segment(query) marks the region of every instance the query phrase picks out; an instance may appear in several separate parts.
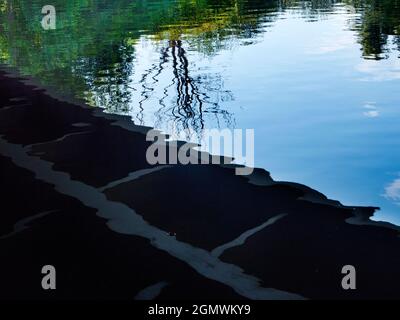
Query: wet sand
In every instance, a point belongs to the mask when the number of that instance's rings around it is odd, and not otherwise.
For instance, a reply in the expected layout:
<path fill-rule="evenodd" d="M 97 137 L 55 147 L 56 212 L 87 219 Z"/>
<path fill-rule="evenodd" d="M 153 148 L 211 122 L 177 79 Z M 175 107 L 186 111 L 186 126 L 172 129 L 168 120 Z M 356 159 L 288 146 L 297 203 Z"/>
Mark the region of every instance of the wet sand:
<path fill-rule="evenodd" d="M 267 171 L 258 168 L 250 177 L 235 176 L 235 166 L 225 165 L 150 166 L 146 161 L 145 152 L 149 145 L 144 134 L 149 128 L 136 126 L 125 117 L 103 114 L 101 110 L 59 100 L 42 90 L 0 71 L 0 190 L 2 197 L 0 232 L 1 276 L 0 299 L 133 299 L 138 296 L 166 299 L 243 299 L 400 298 L 400 240 L 398 226 L 368 220 L 377 208 L 349 207 L 328 199 L 320 193 L 300 184 L 273 181 Z M 49 292 L 42 290 L 40 269 L 45 264 L 54 264 L 57 270 L 57 290 Z M 341 267 L 348 264 L 355 265 L 357 272 L 357 290 L 347 291 L 341 288 Z"/>

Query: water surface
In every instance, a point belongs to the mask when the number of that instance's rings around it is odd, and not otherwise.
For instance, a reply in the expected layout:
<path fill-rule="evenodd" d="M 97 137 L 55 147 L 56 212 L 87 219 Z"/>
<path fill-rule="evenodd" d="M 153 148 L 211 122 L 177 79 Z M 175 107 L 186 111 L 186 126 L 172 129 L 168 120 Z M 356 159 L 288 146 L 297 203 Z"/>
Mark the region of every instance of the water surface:
<path fill-rule="evenodd" d="M 90 105 L 101 107 L 112 113 L 128 114 L 136 124 L 153 126 L 170 133 L 182 134 L 195 142 L 205 128 L 255 128 L 256 166 L 269 169 L 274 179 L 304 183 L 345 204 L 378 206 L 382 208 L 375 218 L 400 223 L 400 16 L 400 1 L 381 0 L 337 1 L 326 0 L 314 1 L 157 1 L 99 0 L 51 1 L 57 11 L 57 30 L 45 31 L 40 26 L 42 1 L 0 0 L 0 62 L 16 67 L 21 72 L 68 96 L 85 99 Z"/>

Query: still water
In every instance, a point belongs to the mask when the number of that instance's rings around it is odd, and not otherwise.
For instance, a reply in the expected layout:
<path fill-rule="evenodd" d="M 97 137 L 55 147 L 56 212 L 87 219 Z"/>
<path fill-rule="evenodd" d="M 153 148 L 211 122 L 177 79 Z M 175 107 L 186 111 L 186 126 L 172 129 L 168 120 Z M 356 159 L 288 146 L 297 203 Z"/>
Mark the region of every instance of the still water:
<path fill-rule="evenodd" d="M 380 206 L 376 219 L 400 223 L 400 1 L 394 0 L 244 1 L 179 0 L 171 1 L 97 0 L 51 1 L 57 11 L 56 30 L 44 31 L 40 25 L 42 1 L 0 0 L 0 62 L 16 67 L 20 72 L 65 95 L 84 99 L 91 105 L 105 108 L 108 112 L 130 115 L 135 123 L 155 127 L 170 133 L 184 133 L 187 139 L 196 141 L 204 128 L 253 128 L 255 132 L 255 164 L 270 171 L 274 179 L 301 182 L 345 204 Z"/>

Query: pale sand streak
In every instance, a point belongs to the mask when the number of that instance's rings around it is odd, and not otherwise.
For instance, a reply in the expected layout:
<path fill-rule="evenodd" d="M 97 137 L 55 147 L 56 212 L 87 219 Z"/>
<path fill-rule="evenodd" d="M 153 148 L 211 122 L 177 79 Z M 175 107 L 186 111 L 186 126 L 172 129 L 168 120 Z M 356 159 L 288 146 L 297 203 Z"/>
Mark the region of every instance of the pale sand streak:
<path fill-rule="evenodd" d="M 16 222 L 14 226 L 13 231 L 8 234 L 1 236 L 0 235 L 0 240 L 8 238 L 29 228 L 29 223 L 30 223 L 47 215 L 58 211 L 60 210 L 52 210 L 48 211 L 42 212 L 41 213 L 22 219 Z"/>
<path fill-rule="evenodd" d="M 168 285 L 168 283 L 164 281 L 163 281 L 147 287 L 142 290 L 136 295 L 134 299 L 137 300 L 152 300 L 156 298 L 161 293 L 162 289 Z"/>
<path fill-rule="evenodd" d="M 27 148 L 35 147 L 43 145 L 57 143 L 62 141 L 69 137 L 76 135 L 80 135 L 93 132 L 95 131 L 91 130 L 85 130 L 87 131 L 82 131 L 74 132 L 67 134 L 59 138 L 52 140 L 41 142 L 29 145 Z"/>
<path fill-rule="evenodd" d="M 266 227 L 271 225 L 273 224 L 280 219 L 287 215 L 288 214 L 280 214 L 269 219 L 261 225 L 246 231 L 240 235 L 240 236 L 233 240 L 216 248 L 212 250 L 211 254 L 216 257 L 220 257 L 224 252 L 226 250 L 233 247 L 240 246 L 244 244 L 248 238 L 260 231 Z"/>
<path fill-rule="evenodd" d="M 239 294 L 250 299 L 305 299 L 300 295 L 271 288 L 264 288 L 260 286 L 260 280 L 253 276 L 245 274 L 240 267 L 223 262 L 208 251 L 177 240 L 169 235 L 164 231 L 148 223 L 132 209 L 124 204 L 107 200 L 104 194 L 100 192 L 95 188 L 78 181 L 71 180 L 67 173 L 52 170 L 53 163 L 28 155 L 29 148 L 7 142 L 4 138 L 0 135 L 0 146 L 3 154 L 11 158 L 16 165 L 27 169 L 35 173 L 37 179 L 54 185 L 56 190 L 79 200 L 85 205 L 98 210 L 97 215 L 108 220 L 106 225 L 112 230 L 122 234 L 135 235 L 149 239 L 152 245 L 187 263 L 201 275 L 229 286 Z"/>
<path fill-rule="evenodd" d="M 0 111 L 0 112 L 9 110 L 13 108 L 27 106 L 31 106 L 31 104 L 27 103 L 25 104 L 21 104 L 11 105 L 7 105 L 1 108 Z"/>
<path fill-rule="evenodd" d="M 135 180 L 141 177 L 151 173 L 159 171 L 163 169 L 171 167 L 166 165 L 164 166 L 158 166 L 153 168 L 145 169 L 138 170 L 130 173 L 127 177 L 117 180 L 111 182 L 105 186 L 102 187 L 98 189 L 98 190 L 102 192 L 106 190 L 114 187 L 122 183 L 123 183 Z"/>

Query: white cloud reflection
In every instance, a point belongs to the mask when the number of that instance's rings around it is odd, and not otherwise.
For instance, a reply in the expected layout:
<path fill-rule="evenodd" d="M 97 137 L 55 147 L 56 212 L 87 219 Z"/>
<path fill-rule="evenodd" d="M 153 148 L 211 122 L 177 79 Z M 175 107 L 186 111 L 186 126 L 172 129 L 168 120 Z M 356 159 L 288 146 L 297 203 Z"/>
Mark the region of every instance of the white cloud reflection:
<path fill-rule="evenodd" d="M 341 50 L 348 49 L 350 45 L 351 46 L 354 45 L 354 38 L 351 33 L 349 33 L 337 38 L 329 37 L 328 37 L 322 41 L 322 45 L 315 49 L 311 53 L 311 51 L 308 53 L 317 54 L 323 54 L 335 52 Z"/>
<path fill-rule="evenodd" d="M 393 54 L 391 57 L 385 60 L 364 60 L 356 66 L 356 70 L 362 73 L 367 74 L 359 80 L 366 81 L 385 81 L 400 80 L 400 60 Z"/>
<path fill-rule="evenodd" d="M 369 110 L 371 111 L 367 111 L 363 113 L 364 115 L 365 116 L 371 118 L 375 118 L 379 116 L 379 111 L 375 110 Z"/>
<path fill-rule="evenodd" d="M 397 204 L 400 205 L 400 178 L 397 178 L 385 188 L 385 190 L 384 197 L 389 200 L 393 201 Z"/>
<path fill-rule="evenodd" d="M 377 109 L 375 102 L 368 102 L 362 107 L 367 110 L 363 112 L 363 115 L 369 118 L 374 118 L 379 117 L 380 113 Z"/>
<path fill-rule="evenodd" d="M 349 32 L 342 33 L 338 36 L 336 29 L 331 33 L 327 33 L 322 36 L 318 41 L 315 41 L 316 46 L 313 45 L 307 52 L 309 54 L 316 54 L 314 55 L 326 54 L 336 52 L 342 50 L 348 49 L 355 45 L 356 41 L 353 33 Z"/>

